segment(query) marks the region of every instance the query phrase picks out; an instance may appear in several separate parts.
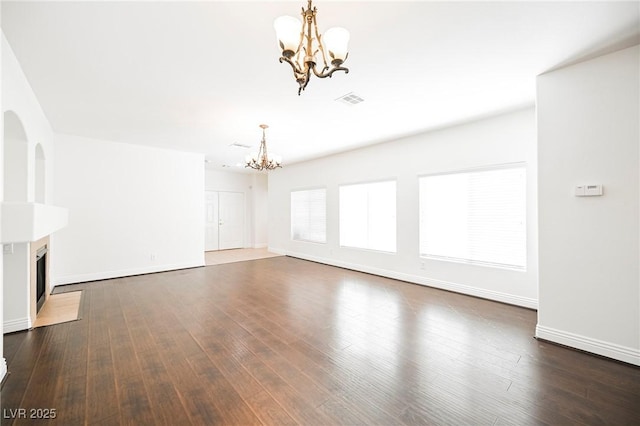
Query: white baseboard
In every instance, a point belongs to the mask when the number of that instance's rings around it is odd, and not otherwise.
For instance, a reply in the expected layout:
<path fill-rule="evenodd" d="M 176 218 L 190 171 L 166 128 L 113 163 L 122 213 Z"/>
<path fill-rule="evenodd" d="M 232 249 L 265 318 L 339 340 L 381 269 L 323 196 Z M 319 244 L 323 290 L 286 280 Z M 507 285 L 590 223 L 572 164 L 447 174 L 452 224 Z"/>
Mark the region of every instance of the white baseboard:
<path fill-rule="evenodd" d="M 268 244 L 266 243 L 258 243 L 254 244 L 253 248 L 257 249 L 266 248 L 268 247 Z"/>
<path fill-rule="evenodd" d="M 3 322 L 3 333 L 9 333 L 13 332 L 26 330 L 30 329 L 32 325 L 31 321 L 28 317 L 26 318 L 22 318 L 11 320 L 7 320 Z"/>
<path fill-rule="evenodd" d="M 69 275 L 65 276 L 51 278 L 51 283 L 52 289 L 56 286 L 61 285 L 117 278 L 138 275 L 184 269 L 204 266 L 204 262 L 188 262 L 186 263 L 174 264 L 156 265 L 147 267 L 110 271 L 105 271 L 93 273 Z"/>
<path fill-rule="evenodd" d="M 413 283 L 455 292 L 523 307 L 534 309 L 538 307 L 537 299 L 530 298 L 489 290 L 463 284 L 434 279 L 426 277 L 394 271 L 363 265 L 355 264 L 293 252 L 288 252 L 284 250 L 272 247 L 269 247 L 269 251 L 276 253 L 343 268 Z"/>
<path fill-rule="evenodd" d="M 537 325 L 535 334 L 537 338 L 567 346 L 635 365 L 640 366 L 640 349 L 627 347 L 576 334 L 539 325 Z"/>
<path fill-rule="evenodd" d="M 2 358 L 0 362 L 0 382 L 3 380 L 6 375 L 7 371 L 7 367 L 6 360 L 5 358 Z"/>
<path fill-rule="evenodd" d="M 538 307 L 538 303 L 536 299 L 485 289 L 457 283 L 415 276 L 415 279 L 406 279 L 404 280 L 428 286 L 451 291 L 464 294 L 491 300 L 536 310 Z"/>

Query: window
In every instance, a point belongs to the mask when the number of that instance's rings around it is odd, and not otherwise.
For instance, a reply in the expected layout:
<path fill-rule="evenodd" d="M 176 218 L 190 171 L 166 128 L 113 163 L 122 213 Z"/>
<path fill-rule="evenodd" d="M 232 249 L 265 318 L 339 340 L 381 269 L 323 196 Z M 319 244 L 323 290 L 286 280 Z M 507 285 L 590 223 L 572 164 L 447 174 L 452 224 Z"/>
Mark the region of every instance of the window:
<path fill-rule="evenodd" d="M 339 190 L 340 244 L 342 246 L 392 252 L 396 252 L 396 181 L 391 181 L 341 186 Z"/>
<path fill-rule="evenodd" d="M 425 176 L 420 178 L 420 256 L 442 260 L 450 260 L 481 265 L 526 270 L 526 171 L 524 165 L 511 165 L 484 170 Z"/>
<path fill-rule="evenodd" d="M 313 189 L 313 190 L 291 191 L 291 238 L 295 240 L 322 243 L 326 243 L 326 189 Z"/>

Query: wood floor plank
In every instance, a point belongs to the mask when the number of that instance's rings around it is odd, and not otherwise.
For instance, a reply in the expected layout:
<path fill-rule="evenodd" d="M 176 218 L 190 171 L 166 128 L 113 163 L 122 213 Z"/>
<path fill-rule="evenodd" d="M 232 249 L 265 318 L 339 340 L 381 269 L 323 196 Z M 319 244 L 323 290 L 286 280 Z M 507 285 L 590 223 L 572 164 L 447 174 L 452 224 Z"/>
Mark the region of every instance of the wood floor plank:
<path fill-rule="evenodd" d="M 277 403 L 269 393 L 263 390 L 257 393 L 254 393 L 247 397 L 246 400 L 262 423 L 266 425 L 293 425 L 297 424 L 281 405 Z"/>
<path fill-rule="evenodd" d="M 24 339 L 23 334 L 18 332 L 19 333 L 9 333 L 4 335 L 3 346 L 3 355 L 7 363 L 12 363 L 15 356 L 23 342 Z"/>
<path fill-rule="evenodd" d="M 231 424 L 245 425 L 260 424 L 255 414 L 211 360 L 205 353 L 190 358 L 189 361 L 198 378 L 210 394 L 211 400 L 213 404 L 226 420 Z"/>
<path fill-rule="evenodd" d="M 122 424 L 132 425 L 151 424 L 155 424 L 154 414 L 155 412 L 148 397 L 142 374 L 116 378 L 118 399 L 120 412 L 120 420 Z"/>
<path fill-rule="evenodd" d="M 50 423 L 63 425 L 84 424 L 86 411 L 84 401 L 87 401 L 87 379 L 86 375 L 69 374 L 58 378 L 55 391 L 56 399 L 52 406 L 56 411 L 56 416 L 55 421 L 49 422 Z"/>
<path fill-rule="evenodd" d="M 87 289 L 92 309 L 87 318 L 89 328 L 88 335 L 87 384 L 87 395 L 85 403 L 85 421 L 98 422 L 115 416 L 119 418 L 120 414 L 119 405 L 117 396 L 114 367 L 108 331 L 108 305 L 105 305 L 107 292 L 104 285 L 99 285 L 94 289 Z M 66 413 L 59 413 L 60 417 L 64 417 Z"/>
<path fill-rule="evenodd" d="M 271 424 L 295 424 L 294 420 L 260 383 L 256 378 L 251 375 L 228 349 L 224 346 L 220 345 L 215 352 L 215 356 L 209 351 L 208 355 L 214 362 L 262 423 Z"/>
<path fill-rule="evenodd" d="M 60 374 L 56 377 L 55 400 L 56 417 L 52 424 L 84 424 L 86 411 L 84 402 L 87 398 L 88 336 L 89 330 L 88 321 L 77 321 L 65 325 L 68 329 L 68 337 L 64 352 Z"/>
<path fill-rule="evenodd" d="M 25 409 L 29 412 L 33 409 L 46 409 L 57 408 L 56 389 L 57 382 L 62 372 L 63 362 L 66 344 L 68 339 L 69 329 L 68 324 L 62 324 L 56 327 L 46 327 L 46 335 L 42 343 L 42 349 L 33 370 L 28 386 L 29 391 L 21 403 L 21 408 Z M 16 421 L 16 424 L 30 424 L 32 420 L 29 415 L 27 418 L 20 421 Z M 53 350 L 48 348 L 56 348 Z"/>
<path fill-rule="evenodd" d="M 16 333 L 12 334 L 13 338 L 20 336 L 22 340 L 10 364 L 8 362 L 8 372 L 2 385 L 1 395 L 2 408 L 5 410 L 16 410 L 24 407 L 22 402 L 29 391 L 29 383 L 41 351 L 43 350 L 43 343 L 47 337 L 49 331 L 45 328 L 36 331 Z M 11 415 L 9 419 L 3 419 L 3 424 L 13 424 Z"/>
<path fill-rule="evenodd" d="M 282 354 L 291 365 L 296 367 L 328 392 L 331 396 L 317 408 L 331 418 L 339 418 L 337 422 L 379 424 L 390 424 L 396 422 L 397 417 L 384 412 L 380 412 L 378 407 L 369 407 L 367 411 L 362 411 L 357 408 L 368 403 L 370 395 L 363 392 L 356 391 L 352 386 L 354 381 L 345 381 L 333 375 L 333 371 L 324 370 L 309 357 L 287 344 L 285 340 L 281 340 L 265 328 L 261 326 L 261 322 L 250 320 L 242 322 L 244 326 L 250 327 L 253 333 L 257 337 L 275 352 Z M 347 394 L 347 389 L 351 399 L 357 399 L 359 403 L 351 404 L 339 395 Z"/>
<path fill-rule="evenodd" d="M 300 424 L 332 424 L 331 419 L 315 409 L 314 405 L 309 403 L 302 397 L 289 385 L 285 382 L 258 359 L 255 357 L 244 357 L 240 360 L 245 368 L 260 382 L 262 383 L 266 390 L 287 412 L 294 420 Z"/>
<path fill-rule="evenodd" d="M 169 375 L 159 353 L 149 352 L 144 356 L 139 358 L 142 376 L 147 393 L 154 415 L 156 424 L 171 425 L 178 423 L 185 424 L 190 423 L 190 418 L 181 402 L 177 391 L 174 384 Z"/>
<path fill-rule="evenodd" d="M 283 256 L 273 258 L 57 287 L 55 293 L 83 290 L 79 313 L 81 320 L 3 336 L 9 372 L 1 390 L 2 408 L 50 407 L 58 410 L 54 424 L 239 424 L 370 424 L 374 425 L 459 424 L 529 425 L 536 424 L 640 424 L 640 368 L 590 355 L 534 339 L 535 311 Z M 2 424 L 22 424 L 24 419 L 2 419 Z"/>
<path fill-rule="evenodd" d="M 223 424 L 225 420 L 213 404 L 208 394 L 207 390 L 192 369 L 187 359 L 173 358 L 166 366 L 170 379 L 174 384 L 177 393 L 181 403 L 189 417 L 189 421 L 194 425 L 213 424 Z"/>

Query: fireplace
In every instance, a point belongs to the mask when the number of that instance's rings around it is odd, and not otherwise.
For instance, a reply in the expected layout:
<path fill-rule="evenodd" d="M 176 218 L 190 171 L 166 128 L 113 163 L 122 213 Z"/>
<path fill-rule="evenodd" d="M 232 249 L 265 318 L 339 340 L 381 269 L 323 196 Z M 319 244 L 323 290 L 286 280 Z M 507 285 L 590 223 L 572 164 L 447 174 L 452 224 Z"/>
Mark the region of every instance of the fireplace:
<path fill-rule="evenodd" d="M 29 286 L 29 328 L 35 321 L 50 293 L 50 272 L 51 252 L 50 237 L 46 236 L 37 241 L 30 243 L 29 255 L 30 259 Z"/>
<path fill-rule="evenodd" d="M 36 253 L 36 313 L 40 311 L 45 301 L 46 297 L 46 290 L 47 268 L 47 253 L 48 251 L 47 246 L 42 246 Z"/>

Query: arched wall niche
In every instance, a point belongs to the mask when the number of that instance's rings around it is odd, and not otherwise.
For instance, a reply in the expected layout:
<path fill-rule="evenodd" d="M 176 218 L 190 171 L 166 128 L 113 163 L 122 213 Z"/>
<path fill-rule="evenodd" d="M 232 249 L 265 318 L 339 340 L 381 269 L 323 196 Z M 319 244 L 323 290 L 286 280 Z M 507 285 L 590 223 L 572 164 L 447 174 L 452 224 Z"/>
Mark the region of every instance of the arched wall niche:
<path fill-rule="evenodd" d="M 35 202 L 38 203 L 45 204 L 46 173 L 46 160 L 44 151 L 41 144 L 39 142 L 35 148 L 35 181 L 34 179 L 35 187 L 34 193 L 35 197 Z"/>
<path fill-rule="evenodd" d="M 28 156 L 29 146 L 25 130 L 21 120 L 13 111 L 4 111 L 4 196 L 3 198 L 5 202 L 28 202 Z"/>

